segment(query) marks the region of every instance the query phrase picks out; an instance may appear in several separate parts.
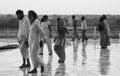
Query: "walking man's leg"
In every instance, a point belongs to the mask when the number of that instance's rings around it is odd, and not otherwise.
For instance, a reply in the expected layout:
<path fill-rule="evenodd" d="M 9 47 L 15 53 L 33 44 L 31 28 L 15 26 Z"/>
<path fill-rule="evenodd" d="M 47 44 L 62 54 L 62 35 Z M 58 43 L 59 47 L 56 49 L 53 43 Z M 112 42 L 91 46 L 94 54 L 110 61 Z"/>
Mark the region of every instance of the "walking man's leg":
<path fill-rule="evenodd" d="M 88 39 L 86 35 L 86 30 L 84 30 L 84 36 L 86 41 L 86 43 Z"/>
<path fill-rule="evenodd" d="M 82 42 L 84 42 L 84 30 L 82 30 Z"/>
<path fill-rule="evenodd" d="M 40 48 L 40 52 L 39 55 L 43 55 L 43 54 L 44 42 L 42 39 L 39 43 Z"/>
<path fill-rule="evenodd" d="M 23 64 L 18 68 L 21 68 L 30 67 L 29 56 L 28 47 L 26 43 L 25 44 L 26 40 L 25 37 L 21 42 L 20 44 L 19 42 L 20 50 L 23 60 Z"/>
<path fill-rule="evenodd" d="M 30 50 L 31 48 L 31 57 L 33 64 L 34 67 L 32 71 L 28 72 L 29 73 L 37 73 L 37 67 L 40 66 L 41 66 L 41 72 L 45 71 L 44 70 L 44 65 L 42 61 L 42 60 L 43 59 L 38 57 L 39 52 L 38 47 L 39 49 L 39 43 L 35 41 L 32 43 Z"/>
<path fill-rule="evenodd" d="M 49 37 L 47 37 L 46 40 L 48 48 L 49 54 L 50 55 L 52 55 L 52 49 L 51 38 Z"/>

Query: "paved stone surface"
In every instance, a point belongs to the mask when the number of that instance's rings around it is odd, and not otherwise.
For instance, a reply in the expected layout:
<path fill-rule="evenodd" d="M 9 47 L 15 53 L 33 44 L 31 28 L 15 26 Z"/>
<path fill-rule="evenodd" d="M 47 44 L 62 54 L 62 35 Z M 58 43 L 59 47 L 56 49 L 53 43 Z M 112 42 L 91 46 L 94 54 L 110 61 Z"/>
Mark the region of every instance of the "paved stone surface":
<path fill-rule="evenodd" d="M 45 44 L 44 49 L 44 63 L 46 64 L 45 67 L 45 71 L 44 73 L 40 73 L 40 68 L 38 68 L 38 73 L 36 74 L 30 74 L 26 73 L 33 68 L 27 68 L 21 69 L 17 68 L 22 64 L 22 60 L 19 49 L 9 50 L 1 50 L 0 53 L 0 76 L 119 76 L 120 74 L 120 44 L 118 43 L 116 44 L 114 43 L 105 50 L 101 50 L 99 44 L 95 44 L 97 45 L 88 42 L 88 45 L 84 44 L 84 47 L 80 41 L 78 48 L 78 52 L 76 52 L 74 53 L 73 49 L 73 45 L 71 41 L 71 43 L 72 45 L 66 48 L 66 59 L 65 64 L 58 64 L 58 58 L 54 51 L 53 56 L 48 56 L 47 46 Z"/>

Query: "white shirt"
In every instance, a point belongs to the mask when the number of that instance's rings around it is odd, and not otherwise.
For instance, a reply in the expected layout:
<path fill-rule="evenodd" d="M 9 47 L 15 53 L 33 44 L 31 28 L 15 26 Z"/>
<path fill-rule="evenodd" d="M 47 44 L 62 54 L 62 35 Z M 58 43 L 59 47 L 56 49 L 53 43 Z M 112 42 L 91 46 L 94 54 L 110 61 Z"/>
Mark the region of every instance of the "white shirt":
<path fill-rule="evenodd" d="M 50 22 L 48 21 L 46 22 L 41 22 L 41 26 L 40 27 L 45 36 L 49 34 L 50 34 L 50 32 L 49 28 Z"/>
<path fill-rule="evenodd" d="M 40 27 L 40 22 L 37 18 L 30 26 L 30 30 L 29 39 L 30 39 L 35 37 L 39 39 L 43 39 L 43 34 Z"/>
<path fill-rule="evenodd" d="M 19 26 L 18 37 L 20 37 L 22 35 L 28 36 L 29 34 L 30 28 L 29 30 L 30 24 L 28 19 L 25 15 L 22 20 L 19 21 Z"/>
<path fill-rule="evenodd" d="M 81 22 L 81 29 L 86 30 L 87 28 L 87 24 L 86 20 L 85 20 Z"/>

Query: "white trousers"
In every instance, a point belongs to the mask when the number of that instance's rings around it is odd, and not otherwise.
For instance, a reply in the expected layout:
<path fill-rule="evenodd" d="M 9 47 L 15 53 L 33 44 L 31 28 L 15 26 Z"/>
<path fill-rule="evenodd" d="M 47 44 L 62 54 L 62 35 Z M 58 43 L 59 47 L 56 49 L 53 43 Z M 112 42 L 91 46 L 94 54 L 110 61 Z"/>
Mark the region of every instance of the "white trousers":
<path fill-rule="evenodd" d="M 30 49 L 31 57 L 34 68 L 37 68 L 39 66 L 43 66 L 43 60 L 39 55 L 39 40 L 37 36 L 32 36 L 34 37 L 31 37 L 29 41 L 30 47 Z"/>
<path fill-rule="evenodd" d="M 49 37 L 44 38 L 46 39 L 48 50 L 49 53 L 52 53 L 52 49 L 51 40 L 51 38 Z"/>
<path fill-rule="evenodd" d="M 51 38 L 47 36 L 45 36 L 46 44 L 47 42 L 48 52 L 50 53 L 54 52 L 52 50 Z M 42 46 L 40 53 L 43 53 L 43 48 Z M 44 45 L 44 42 L 43 43 Z"/>
<path fill-rule="evenodd" d="M 25 35 L 22 35 L 17 38 L 19 44 L 19 48 L 23 59 L 24 57 L 25 59 L 29 58 L 28 45 L 27 47 L 26 41 L 27 39 Z"/>

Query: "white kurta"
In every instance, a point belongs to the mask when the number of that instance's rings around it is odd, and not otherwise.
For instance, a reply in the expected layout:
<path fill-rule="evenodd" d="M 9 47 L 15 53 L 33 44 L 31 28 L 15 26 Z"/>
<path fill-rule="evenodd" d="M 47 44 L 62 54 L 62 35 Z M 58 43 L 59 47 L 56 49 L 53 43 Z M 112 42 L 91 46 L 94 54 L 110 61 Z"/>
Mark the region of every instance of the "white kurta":
<path fill-rule="evenodd" d="M 87 28 L 87 24 L 86 20 L 85 20 L 81 22 L 81 28 L 82 30 L 86 30 Z"/>
<path fill-rule="evenodd" d="M 23 19 L 19 21 L 19 26 L 18 37 L 22 35 L 28 36 L 29 34 L 30 28 L 29 30 L 30 24 L 28 19 L 25 15 Z"/>
<path fill-rule="evenodd" d="M 24 58 L 28 58 L 29 56 L 28 48 L 26 43 L 25 42 L 27 41 L 27 37 L 29 34 L 29 26 L 30 26 L 28 18 L 27 18 L 25 15 L 23 19 L 19 21 L 19 26 L 18 37 L 17 38 L 19 43 L 19 47 L 21 52 L 22 57 Z"/>
<path fill-rule="evenodd" d="M 43 65 L 43 61 L 42 58 L 40 58 L 38 57 L 39 53 L 39 42 L 42 37 L 43 39 L 43 33 L 41 31 L 40 27 L 40 23 L 38 19 L 37 19 L 31 24 L 30 28 L 29 41 L 30 48 L 32 63 L 33 61 L 33 65 L 36 69 L 36 67 L 41 66 Z"/>
<path fill-rule="evenodd" d="M 41 26 L 40 27 L 45 36 L 49 35 L 50 34 L 49 25 L 50 27 L 50 22 L 48 21 L 46 22 L 41 22 Z"/>
<path fill-rule="evenodd" d="M 52 53 L 52 47 L 50 35 L 50 29 L 49 31 L 50 22 L 48 21 L 44 22 L 41 22 L 41 26 L 40 27 L 43 33 L 44 33 L 44 37 L 45 37 L 48 48 L 49 53 Z M 42 51 L 42 53 L 43 53 L 43 52 Z"/>

